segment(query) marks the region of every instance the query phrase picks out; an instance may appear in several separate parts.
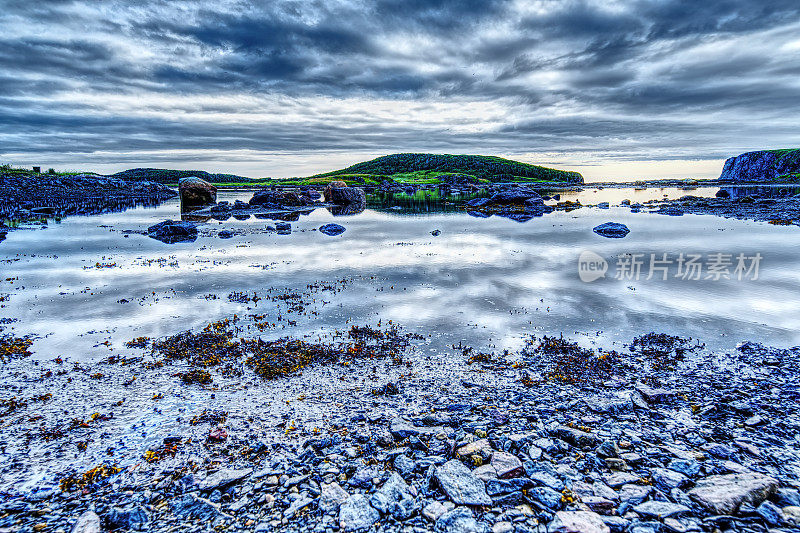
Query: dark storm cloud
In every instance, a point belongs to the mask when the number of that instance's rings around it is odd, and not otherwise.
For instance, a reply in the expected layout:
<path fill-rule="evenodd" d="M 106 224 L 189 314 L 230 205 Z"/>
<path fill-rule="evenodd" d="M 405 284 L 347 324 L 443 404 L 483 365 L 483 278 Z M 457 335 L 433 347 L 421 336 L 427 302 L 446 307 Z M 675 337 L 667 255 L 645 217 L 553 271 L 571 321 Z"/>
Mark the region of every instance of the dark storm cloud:
<path fill-rule="evenodd" d="M 646 155 L 656 143 L 690 157 L 705 157 L 726 142 L 724 126 L 736 125 L 745 137 L 790 145 L 791 118 L 800 112 L 797 78 L 800 69 L 800 4 L 795 0 L 633 0 L 611 3 L 598 0 L 532 0 L 527 4 L 502 0 L 374 0 L 251 2 L 240 0 L 204 0 L 136 2 L 40 1 L 7 0 L 0 15 L 0 81 L 0 154 L 60 150 L 75 152 L 170 149 L 259 150 L 265 151 L 342 149 L 478 151 L 489 148 L 507 153 L 542 150 L 619 151 Z M 265 116 L 256 109 L 242 111 L 236 97 L 305 99 L 289 120 L 278 106 Z M 396 102 L 396 115 L 370 116 L 374 100 Z M 442 124 L 442 105 L 449 105 L 457 125 Z M 470 128 L 463 121 L 483 121 L 488 123 Z M 229 115 L 221 124 L 208 114 Z"/>

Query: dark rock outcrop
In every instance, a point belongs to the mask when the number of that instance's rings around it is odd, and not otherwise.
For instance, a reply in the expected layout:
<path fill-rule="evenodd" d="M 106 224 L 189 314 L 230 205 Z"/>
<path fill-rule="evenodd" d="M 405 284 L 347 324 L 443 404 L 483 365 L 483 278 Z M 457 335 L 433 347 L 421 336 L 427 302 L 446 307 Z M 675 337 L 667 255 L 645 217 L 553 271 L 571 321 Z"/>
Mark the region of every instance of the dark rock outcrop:
<path fill-rule="evenodd" d="M 628 227 L 623 224 L 612 222 L 608 222 L 597 226 L 592 230 L 597 234 L 609 238 L 624 238 L 630 231 Z"/>
<path fill-rule="evenodd" d="M 331 236 L 336 236 L 341 234 L 345 232 L 346 228 L 340 225 L 331 223 L 321 226 L 319 229 L 320 232 L 326 235 Z"/>
<path fill-rule="evenodd" d="M 511 187 L 499 191 L 492 195 L 490 199 L 491 203 L 502 205 L 524 205 L 539 204 L 543 203 L 541 196 L 536 192 L 530 189 L 523 187 Z"/>
<path fill-rule="evenodd" d="M 182 211 L 203 207 L 216 202 L 217 187 L 197 177 L 186 177 L 179 180 L 179 191 Z"/>
<path fill-rule="evenodd" d="M 366 205 L 366 197 L 363 189 L 352 187 L 329 187 L 325 189 L 325 198 L 327 202 L 337 205 Z"/>
<path fill-rule="evenodd" d="M 154 225 L 148 228 L 148 235 L 152 238 L 159 240 L 167 244 L 179 242 L 193 242 L 197 237 L 198 231 L 195 223 L 191 222 L 167 220 Z"/>
<path fill-rule="evenodd" d="M 781 178 L 792 179 L 790 178 L 800 179 L 800 149 L 794 150 L 777 150 L 757 151 L 745 153 L 727 160 L 720 176 L 720 181 L 738 182 L 755 181 L 766 181 Z"/>
<path fill-rule="evenodd" d="M 315 202 L 308 194 L 295 191 L 288 191 L 266 189 L 257 191 L 249 201 L 249 205 L 269 208 L 298 207 L 311 205 Z"/>

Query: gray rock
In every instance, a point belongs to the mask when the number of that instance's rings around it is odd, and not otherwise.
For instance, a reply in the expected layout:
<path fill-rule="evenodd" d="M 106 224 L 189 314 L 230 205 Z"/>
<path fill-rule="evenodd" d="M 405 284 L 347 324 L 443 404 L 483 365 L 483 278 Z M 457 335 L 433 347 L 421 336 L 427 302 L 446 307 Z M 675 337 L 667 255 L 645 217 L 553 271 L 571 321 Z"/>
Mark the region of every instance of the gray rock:
<path fill-rule="evenodd" d="M 597 436 L 591 433 L 586 432 L 567 426 L 557 426 L 553 432 L 557 437 L 569 443 L 582 448 L 587 447 L 595 447 L 599 445 L 599 440 Z"/>
<path fill-rule="evenodd" d="M 395 469 L 405 476 L 411 473 L 415 470 L 417 463 L 404 454 L 401 454 L 394 458 L 394 465 Z"/>
<path fill-rule="evenodd" d="M 689 481 L 688 477 L 674 470 L 659 468 L 655 468 L 651 470 L 651 476 L 656 486 L 662 490 L 668 492 L 673 488 L 680 488 L 685 486 Z"/>
<path fill-rule="evenodd" d="M 636 505 L 641 503 L 649 496 L 652 491 L 652 487 L 647 485 L 626 484 L 621 489 L 619 493 L 619 498 L 621 502 L 626 502 L 631 505 Z"/>
<path fill-rule="evenodd" d="M 441 503 L 437 501 L 431 501 L 424 507 L 422 511 L 422 515 L 431 521 L 434 522 L 442 515 L 447 512 L 447 508 Z"/>
<path fill-rule="evenodd" d="M 547 529 L 548 533 L 610 533 L 610 529 L 601 516 L 595 513 L 587 511 L 560 511 L 555 514 L 554 518 L 550 523 Z"/>
<path fill-rule="evenodd" d="M 165 243 L 170 244 L 181 242 L 191 242 L 196 240 L 198 234 L 197 225 L 193 222 L 167 220 L 149 227 L 148 234 L 150 237 Z"/>
<path fill-rule="evenodd" d="M 287 509 L 283 513 L 284 518 L 288 519 L 293 518 L 295 514 L 309 505 L 314 501 L 310 498 L 301 496 L 293 501 Z"/>
<path fill-rule="evenodd" d="M 651 500 L 633 507 L 634 511 L 646 517 L 649 517 L 661 519 L 680 515 L 691 511 L 688 507 L 682 505 L 669 502 Z"/>
<path fill-rule="evenodd" d="M 597 455 L 602 458 L 614 458 L 619 457 L 619 449 L 616 442 L 612 440 L 607 440 L 602 443 L 598 447 L 596 451 Z"/>
<path fill-rule="evenodd" d="M 373 507 L 383 514 L 388 514 L 399 520 L 404 520 L 410 518 L 418 509 L 414 497 L 409 493 L 410 488 L 405 482 L 397 473 L 393 473 L 383 486 L 370 497 L 370 502 Z"/>
<path fill-rule="evenodd" d="M 591 511 L 603 514 L 612 514 L 615 507 L 614 501 L 600 496 L 590 496 L 581 496 L 581 502 L 588 507 Z"/>
<path fill-rule="evenodd" d="M 547 487 L 535 487 L 526 491 L 528 498 L 546 508 L 554 511 L 560 509 L 561 505 L 561 498 L 562 494 L 554 490 Z"/>
<path fill-rule="evenodd" d="M 484 482 L 474 476 L 470 470 L 459 461 L 454 459 L 447 462 L 443 465 L 436 468 L 434 475 L 436 480 L 450 500 L 459 505 L 492 505 L 491 499 L 486 492 Z"/>
<path fill-rule="evenodd" d="M 699 462 L 693 460 L 677 459 L 673 459 L 669 464 L 667 468 L 680 473 L 688 477 L 695 477 L 700 473 L 701 467 Z"/>
<path fill-rule="evenodd" d="M 364 495 L 360 494 L 354 494 L 341 504 L 339 512 L 339 527 L 347 531 L 358 531 L 367 529 L 380 519 L 380 513 L 371 506 Z"/>
<path fill-rule="evenodd" d="M 173 501 L 172 508 L 173 513 L 181 517 L 207 521 L 211 521 L 222 516 L 226 516 L 220 510 L 219 505 L 213 503 L 206 499 L 200 497 L 193 493 L 189 493 L 180 498 Z"/>
<path fill-rule="evenodd" d="M 352 187 L 327 187 L 325 190 L 325 200 L 336 205 L 357 205 L 366 206 L 366 197 L 363 189 Z"/>
<path fill-rule="evenodd" d="M 504 479 L 517 477 L 523 474 L 524 470 L 522 462 L 515 456 L 509 453 L 503 452 L 494 452 L 491 459 L 491 466 L 495 468 L 498 477 Z"/>
<path fill-rule="evenodd" d="M 407 419 L 401 417 L 397 417 L 392 420 L 390 424 L 390 432 L 395 439 L 401 440 L 412 436 L 429 435 L 434 435 L 444 430 L 438 426 L 431 427 L 415 426 Z"/>
<path fill-rule="evenodd" d="M 776 504 L 783 508 L 784 507 L 791 506 L 800 507 L 800 491 L 788 488 L 779 488 L 774 495 L 774 500 Z"/>
<path fill-rule="evenodd" d="M 90 510 L 83 513 L 79 518 L 71 530 L 71 533 L 101 533 L 101 529 L 100 520 L 97 514 Z"/>
<path fill-rule="evenodd" d="M 348 480 L 348 484 L 354 487 L 358 487 L 367 489 L 371 487 L 374 478 L 378 477 L 379 473 L 375 467 L 365 467 L 360 469 Z"/>
<path fill-rule="evenodd" d="M 472 512 L 468 508 L 460 507 L 443 514 L 437 520 L 435 526 L 435 530 L 440 533 L 476 533 L 483 532 L 487 529 L 483 525 L 478 523 L 473 516 Z"/>
<path fill-rule="evenodd" d="M 332 512 L 338 510 L 339 506 L 349 498 L 349 494 L 337 483 L 335 482 L 330 484 L 322 484 L 321 489 L 321 493 L 319 503 L 319 508 L 324 512 Z"/>
<path fill-rule="evenodd" d="M 536 483 L 546 486 L 555 490 L 560 491 L 564 489 L 565 485 L 563 481 L 557 477 L 557 473 L 551 468 L 548 469 L 546 463 L 541 463 L 535 464 L 529 460 L 525 465 L 526 476 Z"/>
<path fill-rule="evenodd" d="M 134 506 L 125 508 L 115 507 L 111 509 L 105 518 L 107 524 L 113 529 L 136 530 L 145 530 L 150 521 L 150 517 L 148 512 L 138 504 Z"/>
<path fill-rule="evenodd" d="M 616 488 L 620 487 L 624 485 L 634 483 L 639 481 L 641 479 L 635 475 L 622 472 L 618 472 L 605 476 L 604 477 L 604 481 L 609 487 Z"/>
<path fill-rule="evenodd" d="M 765 501 L 756 508 L 756 512 L 771 526 L 780 526 L 786 522 L 786 518 L 780 507 L 768 501 Z"/>
<path fill-rule="evenodd" d="M 252 473 L 254 469 L 239 469 L 241 470 L 223 468 L 202 480 L 198 485 L 198 490 L 202 491 L 211 490 L 224 487 L 235 483 L 241 481 Z"/>
<path fill-rule="evenodd" d="M 756 507 L 775 493 L 778 487 L 778 482 L 774 478 L 758 473 L 735 473 L 737 474 L 716 475 L 701 479 L 688 493 L 691 498 L 705 509 L 716 514 L 734 514 L 743 503 Z"/>

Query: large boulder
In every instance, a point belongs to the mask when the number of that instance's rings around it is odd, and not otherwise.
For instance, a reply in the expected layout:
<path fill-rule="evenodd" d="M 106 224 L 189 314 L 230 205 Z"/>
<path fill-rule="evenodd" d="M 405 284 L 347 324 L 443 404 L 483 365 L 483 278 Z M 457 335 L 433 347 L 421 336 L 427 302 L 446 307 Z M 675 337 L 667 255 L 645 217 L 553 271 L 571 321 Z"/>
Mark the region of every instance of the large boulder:
<path fill-rule="evenodd" d="M 216 202 L 217 188 L 213 185 L 197 177 L 187 177 L 179 180 L 179 191 L 181 202 L 181 207 L 184 211 L 202 207 Z"/>
<path fill-rule="evenodd" d="M 784 176 L 800 173 L 800 150 L 767 150 L 749 152 L 728 159 L 725 163 L 719 181 L 739 182 L 772 180 Z"/>
<path fill-rule="evenodd" d="M 366 197 L 363 189 L 352 187 L 329 187 L 325 189 L 325 197 L 326 201 L 335 205 L 347 205 L 366 206 Z"/>
<path fill-rule="evenodd" d="M 337 188 L 346 188 L 347 186 L 346 182 L 340 180 L 336 180 L 329 183 L 325 188 L 323 192 L 323 195 L 326 202 L 330 202 L 329 198 L 332 189 Z"/>

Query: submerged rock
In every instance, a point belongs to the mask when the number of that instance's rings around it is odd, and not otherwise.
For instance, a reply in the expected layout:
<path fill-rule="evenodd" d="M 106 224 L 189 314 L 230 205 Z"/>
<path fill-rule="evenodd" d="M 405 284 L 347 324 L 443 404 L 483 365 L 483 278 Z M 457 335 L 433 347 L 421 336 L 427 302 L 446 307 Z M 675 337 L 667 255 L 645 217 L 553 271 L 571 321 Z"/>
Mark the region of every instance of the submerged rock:
<path fill-rule="evenodd" d="M 537 192 L 523 187 L 514 187 L 502 190 L 494 194 L 490 198 L 490 202 L 494 204 L 505 205 L 530 205 L 534 203 L 543 203 L 543 200 Z"/>
<path fill-rule="evenodd" d="M 192 242 L 196 240 L 198 234 L 197 225 L 192 222 L 167 220 L 149 227 L 148 230 L 148 235 L 152 238 L 156 239 L 168 244 L 180 242 Z"/>
<path fill-rule="evenodd" d="M 626 225 L 620 223 L 608 222 L 592 228 L 596 234 L 609 238 L 624 238 L 630 231 Z"/>
<path fill-rule="evenodd" d="M 326 235 L 331 236 L 336 236 L 341 234 L 345 232 L 346 228 L 340 225 L 331 223 L 321 226 L 319 229 L 320 232 Z"/>

